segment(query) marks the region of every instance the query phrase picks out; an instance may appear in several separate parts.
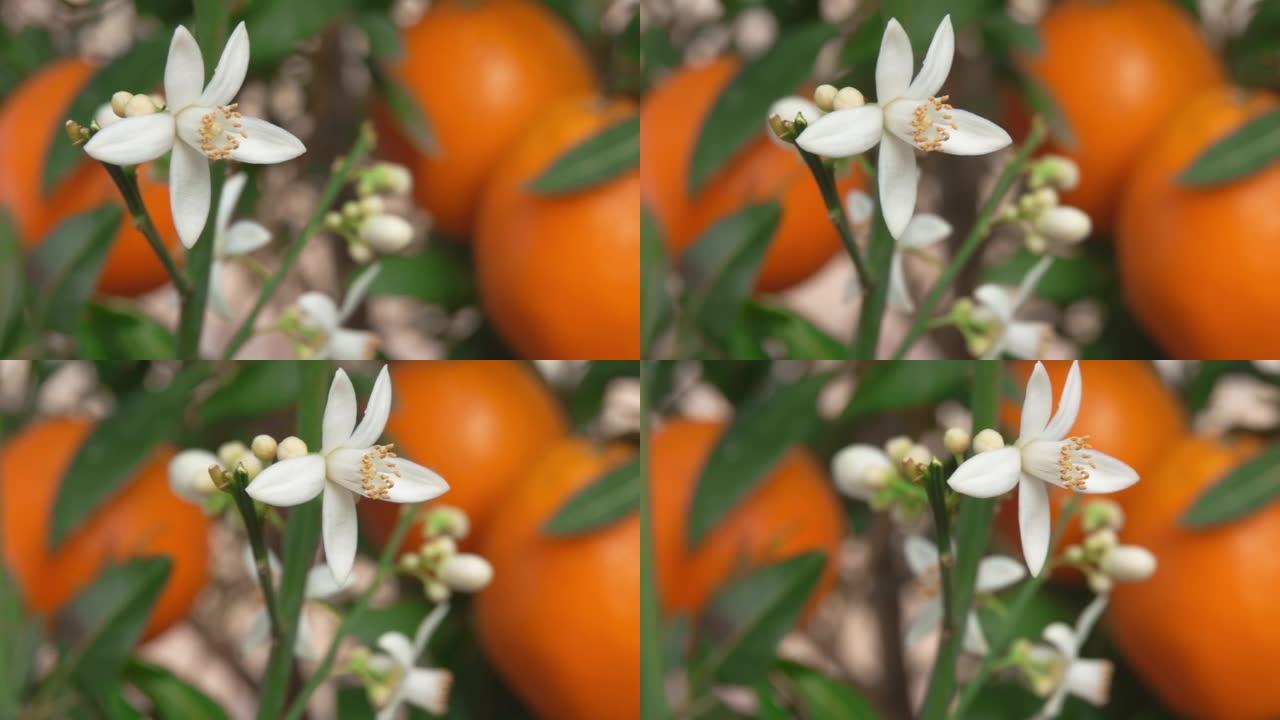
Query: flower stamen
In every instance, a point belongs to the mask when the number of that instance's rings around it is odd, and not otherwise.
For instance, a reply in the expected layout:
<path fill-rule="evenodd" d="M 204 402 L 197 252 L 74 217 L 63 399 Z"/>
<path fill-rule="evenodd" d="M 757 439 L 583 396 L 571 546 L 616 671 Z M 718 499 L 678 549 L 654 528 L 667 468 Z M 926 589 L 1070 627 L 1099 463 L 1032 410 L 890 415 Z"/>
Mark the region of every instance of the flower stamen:
<path fill-rule="evenodd" d="M 241 121 L 242 115 L 238 110 L 238 102 L 229 105 L 219 106 L 202 117 L 197 133 L 200 144 L 200 150 L 212 161 L 230 158 L 232 152 L 239 147 L 242 139 L 248 138 Z"/>
<path fill-rule="evenodd" d="M 1088 452 L 1092 447 L 1089 441 L 1089 435 L 1066 438 L 1060 445 L 1058 463 L 1059 478 L 1063 486 L 1076 492 L 1084 491 L 1092 469 L 1097 469 Z"/>
<path fill-rule="evenodd" d="M 394 451 L 394 444 L 372 446 L 361 457 L 359 474 L 361 482 L 361 493 L 370 499 L 388 500 L 390 491 L 401 476 L 394 458 L 398 457 Z"/>
<path fill-rule="evenodd" d="M 954 108 L 947 103 L 949 95 L 930 97 L 915 107 L 911 118 L 912 139 L 918 148 L 926 152 L 939 151 L 945 142 L 951 138 L 951 130 L 959 130 L 951 112 Z"/>

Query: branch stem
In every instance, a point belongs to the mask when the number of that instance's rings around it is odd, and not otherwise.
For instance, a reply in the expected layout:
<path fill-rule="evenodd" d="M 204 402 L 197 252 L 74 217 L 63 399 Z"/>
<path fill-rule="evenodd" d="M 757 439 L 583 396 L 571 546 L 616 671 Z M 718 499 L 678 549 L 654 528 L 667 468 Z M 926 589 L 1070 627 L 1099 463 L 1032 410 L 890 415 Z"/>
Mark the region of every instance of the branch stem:
<path fill-rule="evenodd" d="M 190 295 L 192 289 L 189 279 L 182 272 L 160 236 L 143 202 L 137 183 L 136 171 L 127 171 L 120 166 L 101 162 L 121 194 L 132 217 L 132 223 L 143 235 L 161 262 L 183 301 Z"/>
<path fill-rule="evenodd" d="M 276 596 L 274 579 L 272 578 L 270 560 L 264 537 L 261 518 L 258 514 L 253 501 L 246 491 L 249 480 L 246 472 L 240 467 L 231 472 L 232 478 L 227 489 L 234 499 L 236 507 L 244 523 L 248 536 L 257 577 L 263 596 L 270 624 L 270 636 L 273 643 L 280 643 L 284 638 L 283 625 Z"/>
<path fill-rule="evenodd" d="M 856 244 L 837 186 L 833 169 L 824 163 L 820 157 L 804 150 L 797 145 L 796 148 L 812 175 L 818 187 L 826 207 L 828 218 L 836 229 L 845 248 L 852 260 L 858 280 L 862 287 L 868 291 L 875 285 L 875 276 L 871 271 Z"/>

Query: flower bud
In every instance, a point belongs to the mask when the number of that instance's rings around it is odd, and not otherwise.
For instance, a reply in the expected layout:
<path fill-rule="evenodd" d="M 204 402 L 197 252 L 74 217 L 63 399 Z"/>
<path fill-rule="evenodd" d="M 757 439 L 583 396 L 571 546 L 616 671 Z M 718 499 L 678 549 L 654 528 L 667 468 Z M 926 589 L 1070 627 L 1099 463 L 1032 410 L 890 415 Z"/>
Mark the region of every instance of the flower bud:
<path fill-rule="evenodd" d="M 838 92 L 837 88 L 829 84 L 822 84 L 816 88 L 813 98 L 814 102 L 821 110 L 829 112 L 834 109 L 834 101 Z"/>
<path fill-rule="evenodd" d="M 126 110 L 130 102 L 134 98 L 134 94 L 124 91 L 118 91 L 112 95 L 110 103 L 112 109 L 117 116 L 122 117 L 126 117 Z"/>
<path fill-rule="evenodd" d="M 1143 547 L 1134 545 L 1119 545 L 1110 552 L 1103 563 L 1103 569 L 1110 577 L 1120 581 L 1135 582 L 1147 580 L 1153 575 L 1157 567 L 1157 559 L 1150 551 Z"/>
<path fill-rule="evenodd" d="M 1107 499 L 1096 499 L 1088 502 L 1084 507 L 1082 518 L 1082 525 L 1085 532 L 1090 533 L 1104 529 L 1119 530 L 1123 525 L 1125 519 L 1123 510 L 1118 503 Z"/>
<path fill-rule="evenodd" d="M 373 252 L 367 245 L 357 242 L 348 244 L 348 251 L 349 255 L 354 262 L 362 265 L 371 262 L 375 257 Z"/>
<path fill-rule="evenodd" d="M 469 518 L 465 511 L 451 505 L 441 505 L 431 508 L 427 513 L 426 521 L 423 527 L 424 534 L 428 537 L 442 536 L 459 540 L 464 538 L 469 534 L 470 526 Z"/>
<path fill-rule="evenodd" d="M 441 566 L 438 574 L 441 581 L 450 588 L 455 591 L 472 593 L 481 590 L 489 584 L 493 577 L 493 569 L 490 563 L 484 558 L 478 555 L 469 553 L 462 553 L 448 557 Z"/>
<path fill-rule="evenodd" d="M 238 466 L 243 469 L 246 474 L 247 478 L 251 481 L 258 476 L 264 468 L 263 462 L 256 455 L 249 453 L 244 453 L 239 460 Z"/>
<path fill-rule="evenodd" d="M 1114 584 L 1112 577 L 1104 573 L 1090 572 L 1087 576 L 1088 585 L 1093 592 L 1097 594 L 1102 594 L 1110 592 L 1113 588 Z"/>
<path fill-rule="evenodd" d="M 363 211 L 370 215 L 375 215 L 384 212 L 385 208 L 385 202 L 380 196 L 374 195 L 370 195 L 360 199 L 360 206 Z"/>
<path fill-rule="evenodd" d="M 734 43 L 743 56 L 750 58 L 760 55 L 772 46 L 778 36 L 778 21 L 768 9 L 760 6 L 754 6 L 741 11 L 734 20 L 733 29 Z"/>
<path fill-rule="evenodd" d="M 1005 443 L 1001 434 L 997 431 L 990 428 L 986 428 L 977 433 L 972 442 L 973 449 L 975 453 L 981 453 L 999 449 L 1004 447 Z"/>
<path fill-rule="evenodd" d="M 148 96 L 156 111 L 163 111 L 166 107 L 166 101 L 164 97 L 158 94 L 153 93 Z"/>
<path fill-rule="evenodd" d="M 1032 184 L 1036 186 L 1043 185 L 1050 185 L 1064 191 L 1069 191 L 1074 189 L 1078 186 L 1080 178 L 1080 172 L 1078 164 L 1070 158 L 1058 155 L 1046 155 L 1037 162 L 1032 171 Z"/>
<path fill-rule="evenodd" d="M 405 219 L 395 215 L 387 214 L 378 214 L 365 219 L 361 224 L 359 230 L 359 238 L 379 253 L 394 253 L 404 249 L 413 240 L 413 228 Z"/>
<path fill-rule="evenodd" d="M 1078 208 L 1060 205 L 1044 210 L 1035 223 L 1035 229 L 1041 234 L 1058 243 L 1077 243 L 1088 237 L 1092 230 L 1092 226 L 1089 216 Z"/>
<path fill-rule="evenodd" d="M 943 440 L 944 445 L 947 451 L 955 455 L 963 455 L 969 448 L 971 439 L 969 432 L 961 428 L 952 427 L 946 430 Z"/>
<path fill-rule="evenodd" d="M 380 163 L 374 166 L 373 170 L 377 177 L 377 186 L 381 190 L 394 195 L 404 195 L 412 191 L 413 179 L 409 171 L 405 166 L 393 163 Z"/>
<path fill-rule="evenodd" d="M 278 447 L 277 442 L 272 436 L 261 434 L 251 440 L 251 449 L 254 455 L 264 463 L 272 461 L 275 457 Z"/>
<path fill-rule="evenodd" d="M 1078 564 L 1084 562 L 1085 558 L 1084 548 L 1077 544 L 1071 544 L 1064 549 L 1063 556 L 1068 563 Z"/>
<path fill-rule="evenodd" d="M 168 464 L 169 485 L 176 495 L 192 502 L 199 503 L 218 489 L 209 471 L 215 459 L 213 455 L 203 450 L 190 449 L 178 453 Z"/>
<path fill-rule="evenodd" d="M 134 95 L 128 102 L 125 108 L 124 117 L 135 117 L 153 114 L 158 110 L 149 96 L 141 95 Z"/>
<path fill-rule="evenodd" d="M 428 579 L 424 581 L 424 589 L 426 597 L 431 601 L 435 603 L 439 603 L 449 599 L 451 592 L 450 588 L 443 583 L 435 580 Z"/>
<path fill-rule="evenodd" d="M 915 444 L 913 440 L 906 436 L 896 436 L 885 443 L 885 450 L 889 457 L 896 463 L 901 463 L 912 449 Z"/>
<path fill-rule="evenodd" d="M 98 129 L 107 127 L 122 119 L 113 109 L 109 104 L 102 104 L 95 113 L 93 119 L 93 123 L 96 124 Z"/>
<path fill-rule="evenodd" d="M 1118 545 L 1118 537 L 1114 530 L 1107 528 L 1091 533 L 1085 538 L 1084 545 L 1087 552 L 1093 554 L 1106 554 L 1113 550 Z"/>
<path fill-rule="evenodd" d="M 225 468 L 234 468 L 242 456 L 247 452 L 247 448 L 242 442 L 236 441 L 231 441 L 221 445 L 218 450 L 217 455 L 220 464 Z"/>
<path fill-rule="evenodd" d="M 342 214 L 336 211 L 328 211 L 324 217 L 324 225 L 327 229 L 334 230 L 340 229 L 343 223 L 343 219 Z"/>
<path fill-rule="evenodd" d="M 833 108 L 837 110 L 850 109 L 861 107 L 865 104 L 865 99 L 862 93 L 854 87 L 847 86 L 841 88 L 837 93 L 833 101 Z"/>
<path fill-rule="evenodd" d="M 923 474 L 925 470 L 934 459 L 933 453 L 926 446 L 919 444 L 915 444 L 908 452 L 902 460 L 902 464 L 909 475 L 916 476 Z"/>
<path fill-rule="evenodd" d="M 776 115 L 780 121 L 784 134 L 793 132 L 790 125 L 800 116 L 807 122 L 813 122 L 824 114 L 818 105 L 804 98 L 796 96 L 787 96 L 774 102 L 766 116 L 771 118 Z M 783 147 L 790 147 L 790 143 L 780 137 L 771 119 L 770 124 L 772 131 L 767 134 L 777 145 Z M 794 139 L 794 133 L 790 136 Z"/>
<path fill-rule="evenodd" d="M 277 446 L 276 453 L 276 458 L 281 461 L 305 456 L 309 451 L 304 441 L 297 437 L 293 436 L 289 436 L 280 441 Z"/>

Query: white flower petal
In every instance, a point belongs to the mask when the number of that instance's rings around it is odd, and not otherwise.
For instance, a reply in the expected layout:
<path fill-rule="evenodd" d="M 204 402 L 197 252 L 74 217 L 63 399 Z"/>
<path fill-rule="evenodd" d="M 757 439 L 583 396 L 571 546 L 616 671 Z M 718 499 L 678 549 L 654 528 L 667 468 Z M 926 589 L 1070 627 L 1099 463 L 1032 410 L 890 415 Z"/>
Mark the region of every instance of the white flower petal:
<path fill-rule="evenodd" d="M 923 604 L 908 626 L 905 638 L 906 644 L 913 645 L 926 637 L 940 626 L 942 620 L 943 610 L 940 598 L 935 597 Z"/>
<path fill-rule="evenodd" d="M 197 101 L 197 105 L 213 107 L 228 105 L 239 91 L 246 75 L 250 57 L 250 44 L 245 24 L 242 20 L 229 37 L 210 81 Z"/>
<path fill-rule="evenodd" d="M 1045 429 L 1049 419 L 1052 403 L 1052 385 L 1043 363 L 1037 362 L 1026 386 L 1021 416 L 1019 440 L 1037 439 L 1045 437 Z"/>
<path fill-rule="evenodd" d="M 295 303 L 302 315 L 302 323 L 308 329 L 318 331 L 327 334 L 333 332 L 338 326 L 338 308 L 333 299 L 323 293 L 313 291 L 301 294 Z"/>
<path fill-rule="evenodd" d="M 445 670 L 426 668 L 413 668 L 402 681 L 402 692 L 404 700 L 410 704 L 436 715 L 443 715 L 447 710 L 449 693 L 452 683 L 452 674 Z"/>
<path fill-rule="evenodd" d="M 225 233 L 230 225 L 230 219 L 238 203 L 247 181 L 247 175 L 243 173 L 236 173 L 225 180 L 221 191 L 216 219 L 216 227 L 219 233 Z"/>
<path fill-rule="evenodd" d="M 1044 431 L 1044 437 L 1048 439 L 1060 440 L 1066 437 L 1069 431 L 1076 421 L 1082 398 L 1082 382 L 1078 361 L 1073 361 L 1070 368 L 1067 379 L 1060 396 L 1057 410 L 1047 425 Z"/>
<path fill-rule="evenodd" d="M 450 609 L 449 602 L 443 602 L 438 605 L 424 618 L 415 632 L 413 643 L 415 657 L 422 654 L 426 650 L 428 642 L 443 621 Z"/>
<path fill-rule="evenodd" d="M 356 424 L 357 410 L 357 402 L 354 388 L 349 378 L 343 369 L 339 368 L 335 373 L 328 396 L 323 419 L 322 440 L 322 454 L 326 455 L 340 447 L 351 447 L 348 442 L 352 435 Z"/>
<path fill-rule="evenodd" d="M 909 86 L 913 69 L 914 61 L 909 37 L 896 18 L 890 18 L 883 35 L 876 67 L 876 82 L 877 102 L 883 105 L 904 94 Z"/>
<path fill-rule="evenodd" d="M 1009 146 L 1013 142 L 1007 131 L 987 119 L 966 110 L 953 109 L 949 111 L 954 126 L 949 130 L 950 137 L 941 145 L 940 150 L 946 154 L 965 156 L 984 155 Z"/>
<path fill-rule="evenodd" d="M 284 162 L 300 156 L 306 151 L 304 144 L 297 138 L 286 130 L 266 121 L 254 118 L 245 117 L 240 119 L 244 134 L 238 147 L 230 152 L 231 157 L 240 162 L 258 164 L 272 164 Z"/>
<path fill-rule="evenodd" d="M 898 242 L 901 247 L 909 249 L 921 249 L 937 243 L 948 237 L 952 232 L 953 228 L 946 220 L 937 215 L 929 213 L 921 213 L 915 215 L 911 218 Z"/>
<path fill-rule="evenodd" d="M 797 96 L 787 96 L 776 101 L 772 104 L 766 114 L 766 123 L 765 134 L 774 144 L 784 148 L 789 149 L 792 145 L 778 137 L 769 126 L 767 120 L 775 115 L 786 121 L 794 121 L 798 115 L 803 116 L 806 123 L 812 123 L 822 117 L 824 113 L 815 103 L 808 99 Z"/>
<path fill-rule="evenodd" d="M 950 72 L 955 48 L 954 34 L 950 15 L 946 15 L 938 25 L 918 75 L 912 81 L 905 94 L 909 97 L 923 99 L 938 95 Z"/>
<path fill-rule="evenodd" d="M 172 38 L 165 69 L 164 83 L 166 104 L 171 111 L 177 112 L 189 105 L 199 97 L 204 80 L 204 67 L 200 49 L 195 39 L 185 27 L 178 25 Z"/>
<path fill-rule="evenodd" d="M 198 240 L 206 224 L 211 203 L 210 170 L 205 156 L 185 143 L 178 142 L 173 144 L 170 165 L 170 200 L 174 223 L 180 239 L 186 248 L 192 248 Z"/>
<path fill-rule="evenodd" d="M 369 360 L 374 358 L 379 344 L 378 336 L 372 332 L 337 328 L 330 333 L 323 356 L 328 359 L 345 360 Z"/>
<path fill-rule="evenodd" d="M 1031 576 L 1037 576 L 1043 568 L 1048 557 L 1050 534 L 1050 506 L 1046 487 L 1043 482 L 1024 474 L 1019 484 L 1019 524 L 1024 558 Z"/>
<path fill-rule="evenodd" d="M 939 565 L 939 555 L 936 545 L 927 539 L 918 535 L 909 535 L 904 542 L 904 554 L 909 568 L 917 578 L 926 577 L 935 572 Z"/>
<path fill-rule="evenodd" d="M 389 491 L 388 501 L 400 503 L 413 503 L 422 502 L 436 498 L 449 490 L 449 484 L 437 473 L 414 462 L 400 458 L 395 461 L 400 472 L 400 477 Z"/>
<path fill-rule="evenodd" d="M 208 451 L 197 449 L 188 449 L 177 454 L 168 464 L 168 476 L 170 487 L 176 495 L 197 504 L 203 503 L 205 497 L 216 489 L 208 472 L 210 466 L 219 464 L 217 457 Z"/>
<path fill-rule="evenodd" d="M 1045 346 L 1052 334 L 1051 327 L 1048 323 L 1012 321 L 1005 325 L 1000 340 L 1001 349 L 1016 358 L 1027 359 L 1037 359 L 1045 356 Z"/>
<path fill-rule="evenodd" d="M 1021 452 L 1015 447 L 1009 446 L 975 455 L 961 464 L 947 481 L 949 486 L 957 492 L 974 497 L 994 497 L 1009 491 L 1017 484 L 1021 467 Z"/>
<path fill-rule="evenodd" d="M 1109 600 L 1109 595 L 1102 594 L 1097 596 L 1082 612 L 1078 618 L 1074 629 L 1074 633 L 1078 644 L 1082 644 L 1091 632 L 1094 626 L 1100 618 Z"/>
<path fill-rule="evenodd" d="M 1068 668 L 1064 681 L 1067 693 L 1077 696 L 1094 705 L 1100 707 L 1109 703 L 1111 683 L 1115 668 L 1111 661 L 1103 659 L 1078 659 Z"/>
<path fill-rule="evenodd" d="M 1045 627 L 1041 636 L 1052 645 L 1063 658 L 1069 661 L 1075 658 L 1079 649 L 1079 645 L 1083 639 L 1076 636 L 1072 628 L 1064 623 L 1060 622 L 1054 622 Z"/>
<path fill-rule="evenodd" d="M 96 160 L 119 166 L 135 165 L 156 159 L 174 146 L 175 132 L 173 115 L 162 113 L 125 118 L 99 130 L 84 146 L 85 152 Z"/>
<path fill-rule="evenodd" d="M 349 575 L 345 582 L 339 582 L 327 565 L 316 565 L 309 570 L 305 583 L 304 598 L 311 600 L 324 600 L 340 594 L 352 585 L 354 578 Z"/>
<path fill-rule="evenodd" d="M 1017 307 L 1015 303 L 1015 294 L 1010 289 L 1003 286 L 992 284 L 984 284 L 977 287 L 974 292 L 974 298 L 1004 324 L 1010 322 Z"/>
<path fill-rule="evenodd" d="M 222 252 L 224 256 L 246 255 L 263 247 L 270 242 L 271 234 L 269 230 L 257 222 L 250 220 L 238 220 L 227 229 Z"/>
<path fill-rule="evenodd" d="M 392 390 L 388 368 L 384 365 L 376 380 L 362 419 L 350 437 L 350 448 L 363 448 L 373 446 L 383 433 L 387 422 L 392 404 Z"/>
<path fill-rule="evenodd" d="M 842 449 L 832 458 L 832 470 L 836 485 L 845 495 L 864 500 L 870 500 L 875 491 L 866 482 L 867 476 L 870 472 L 883 468 L 892 468 L 892 462 L 880 448 L 865 444 L 853 444 Z"/>
<path fill-rule="evenodd" d="M 381 271 L 381 263 L 374 263 L 364 270 L 354 279 L 348 288 L 339 315 L 339 323 L 343 323 L 352 315 L 354 311 L 363 301 L 370 287 Z"/>
<path fill-rule="evenodd" d="M 979 563 L 976 579 L 976 591 L 981 592 L 995 592 L 1010 587 L 1024 578 L 1026 573 L 1024 567 L 1012 558 L 1001 555 L 994 555 L 983 558 Z"/>
<path fill-rule="evenodd" d="M 808 152 L 834 158 L 850 157 L 867 151 L 880 141 L 883 129 L 881 108 L 873 103 L 859 107 L 835 111 L 817 119 L 804 130 L 797 139 L 797 145 Z"/>
<path fill-rule="evenodd" d="M 293 506 L 310 500 L 320 493 L 325 483 L 325 461 L 320 455 L 312 454 L 297 458 L 289 459 L 275 463 L 265 469 L 248 485 L 247 493 L 256 500 L 275 506 Z"/>
<path fill-rule="evenodd" d="M 963 645 L 964 650 L 975 655 L 986 655 L 990 650 L 981 626 L 977 612 L 972 611 L 967 615 Z"/>
<path fill-rule="evenodd" d="M 878 164 L 878 180 L 881 207 L 887 227 L 895 240 L 901 236 L 914 213 L 917 195 L 920 172 L 915 156 L 913 146 L 890 134 L 885 134 L 880 145 Z"/>
<path fill-rule="evenodd" d="M 344 487 L 332 482 L 325 482 L 324 489 L 322 524 L 323 543 L 326 561 L 333 576 L 340 584 L 348 581 L 356 553 L 358 523 L 355 505 L 355 495 Z"/>
<path fill-rule="evenodd" d="M 399 709 L 403 705 L 405 700 L 403 690 L 403 684 L 397 686 L 395 691 L 385 705 L 379 708 L 374 720 L 396 720 Z"/>
<path fill-rule="evenodd" d="M 895 250 L 891 259 L 889 279 L 889 285 L 887 291 L 887 303 L 890 308 L 903 313 L 910 313 L 914 311 L 914 303 L 909 290 L 905 276 L 903 254 Z"/>
<path fill-rule="evenodd" d="M 1137 483 L 1139 479 L 1137 472 L 1127 464 L 1109 455 L 1091 449 L 1088 454 L 1093 465 L 1088 472 L 1088 477 L 1082 492 L 1089 494 L 1113 493 L 1126 489 Z"/>
<path fill-rule="evenodd" d="M 388 655 L 395 663 L 403 668 L 411 668 L 415 664 L 417 657 L 412 643 L 408 637 L 398 632 L 388 632 L 383 634 L 376 640 L 377 647 Z"/>

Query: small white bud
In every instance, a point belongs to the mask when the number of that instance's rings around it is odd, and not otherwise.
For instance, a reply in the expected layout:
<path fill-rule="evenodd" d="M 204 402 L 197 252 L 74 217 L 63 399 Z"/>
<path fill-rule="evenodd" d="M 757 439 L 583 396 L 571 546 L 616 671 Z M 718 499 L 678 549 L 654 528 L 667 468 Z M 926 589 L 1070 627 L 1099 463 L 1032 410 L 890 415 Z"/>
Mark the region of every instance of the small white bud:
<path fill-rule="evenodd" d="M 893 472 L 888 459 L 880 450 L 872 446 L 863 444 L 854 444 L 839 450 L 832 459 L 832 471 L 837 486 L 845 495 L 870 502 L 876 490 L 885 486 Z"/>
<path fill-rule="evenodd" d="M 1092 230 L 1091 220 L 1087 214 L 1075 207 L 1058 205 L 1045 210 L 1041 213 L 1035 224 L 1036 230 L 1053 241 L 1061 243 L 1077 243 L 1088 237 Z"/>
<path fill-rule="evenodd" d="M 366 264 L 372 261 L 375 257 L 374 253 L 367 245 L 357 242 L 348 245 L 348 251 L 349 255 L 353 261 L 359 264 Z"/>
<path fill-rule="evenodd" d="M 493 577 L 493 569 L 490 563 L 483 557 L 468 552 L 449 556 L 442 564 L 438 573 L 440 580 L 452 590 L 471 593 L 479 591 L 488 585 Z"/>
<path fill-rule="evenodd" d="M 1127 582 L 1137 582 L 1149 579 L 1154 573 L 1157 567 L 1157 559 L 1150 551 L 1143 547 L 1134 545 L 1119 545 L 1108 554 L 1103 564 L 1103 569 L 1108 575 L 1116 580 Z"/>
<path fill-rule="evenodd" d="M 834 102 L 838 92 L 837 88 L 830 84 L 822 84 L 817 87 L 814 93 L 813 100 L 819 109 L 829 112 L 834 109 Z"/>
<path fill-rule="evenodd" d="M 189 449 L 179 453 L 169 462 L 168 471 L 170 487 L 177 495 L 192 502 L 199 503 L 206 497 L 216 492 L 217 488 L 209 471 L 209 467 L 214 464 L 216 459 L 213 454 L 203 450 Z"/>
<path fill-rule="evenodd" d="M 250 482 L 259 475 L 264 468 L 263 461 L 259 459 L 256 455 L 249 453 L 244 453 L 239 461 L 239 467 L 243 468 Z"/>
<path fill-rule="evenodd" d="M 218 450 L 217 455 L 220 464 L 225 468 L 234 468 L 240 459 L 247 451 L 245 444 L 238 441 L 230 441 L 220 446 Z"/>
<path fill-rule="evenodd" d="M 361 224 L 359 230 L 359 238 L 376 251 L 382 253 L 394 253 L 404 249 L 413 239 L 413 228 L 405 219 L 395 215 L 387 214 L 378 214 L 365 219 Z"/>
<path fill-rule="evenodd" d="M 773 103 L 766 114 L 766 119 L 776 116 L 785 122 L 790 123 L 795 121 L 798 114 L 808 123 L 812 123 L 824 114 L 818 105 L 805 98 L 794 96 L 788 96 L 778 100 Z M 776 145 L 787 148 L 792 146 L 780 138 L 772 130 L 766 120 L 766 134 Z"/>
<path fill-rule="evenodd" d="M 1084 561 L 1085 557 L 1084 549 L 1079 544 L 1073 544 L 1066 547 L 1063 554 L 1066 561 L 1070 563 L 1080 563 Z"/>
<path fill-rule="evenodd" d="M 997 431 L 991 428 L 987 428 L 980 431 L 973 439 L 972 445 L 975 453 L 981 453 L 999 449 L 1004 447 L 1005 443 L 1001 434 Z"/>
<path fill-rule="evenodd" d="M 865 104 L 865 99 L 862 93 L 855 88 L 848 86 L 844 86 L 838 91 L 833 101 L 833 108 L 836 110 L 851 109 L 861 107 Z"/>
<path fill-rule="evenodd" d="M 324 224 L 326 228 L 333 230 L 339 229 L 343 223 L 343 218 L 342 214 L 336 211 L 328 211 L 324 217 Z"/>
<path fill-rule="evenodd" d="M 113 109 L 110 104 L 102 104 L 94 115 L 93 122 L 97 124 L 98 128 L 104 128 L 122 119 Z"/>
<path fill-rule="evenodd" d="M 1118 546 L 1118 537 L 1114 530 L 1107 528 L 1091 533 L 1085 538 L 1084 545 L 1086 551 L 1092 554 L 1107 554 Z"/>
<path fill-rule="evenodd" d="M 1058 155 L 1046 155 L 1040 159 L 1038 170 L 1045 182 L 1049 183 L 1062 190 L 1069 191 L 1074 189 L 1078 186 L 1080 178 L 1080 172 L 1078 164 L 1070 158 Z"/>
<path fill-rule="evenodd" d="M 443 583 L 429 579 L 424 582 L 425 594 L 429 600 L 435 603 L 439 603 L 449 599 L 451 592 L 450 588 Z"/>
<path fill-rule="evenodd" d="M 130 102 L 134 98 L 134 94 L 124 91 L 118 91 L 112 95 L 110 106 L 117 116 L 122 117 L 126 116 L 126 110 Z"/>
<path fill-rule="evenodd" d="M 955 455 L 962 455 L 968 450 L 971 438 L 969 432 L 961 428 L 954 427 L 946 430 L 943 440 L 944 445 L 947 451 Z"/>
<path fill-rule="evenodd" d="M 124 115 L 127 117 L 135 117 L 153 114 L 158 110 L 149 96 L 139 94 L 134 96 L 130 99 L 125 107 L 125 111 Z"/>
<path fill-rule="evenodd" d="M 374 195 L 370 195 L 360 199 L 360 205 L 363 211 L 370 215 L 375 215 L 381 213 L 385 210 L 385 202 L 380 196 Z"/>
<path fill-rule="evenodd" d="M 274 459 L 277 449 L 277 442 L 272 436 L 261 434 L 251 440 L 251 449 L 254 455 L 264 463 L 269 462 Z"/>
<path fill-rule="evenodd" d="M 896 436 L 887 441 L 885 445 L 885 450 L 891 460 L 900 464 L 915 445 L 914 441 L 910 438 L 906 436 Z"/>
<path fill-rule="evenodd" d="M 359 219 L 363 215 L 359 202 L 354 200 L 345 202 L 341 210 L 342 216 L 346 219 L 354 221 Z"/>
<path fill-rule="evenodd" d="M 1118 530 L 1122 528 L 1125 518 L 1123 510 L 1119 504 L 1111 500 L 1105 499 L 1096 499 L 1088 502 L 1084 507 L 1082 518 L 1082 524 L 1085 532 L 1093 532 L 1104 529 Z"/>
<path fill-rule="evenodd" d="M 428 537 L 441 536 L 449 537 L 458 540 L 465 538 L 470 533 L 470 523 L 468 515 L 462 509 L 448 505 L 438 505 L 428 511 L 426 522 L 423 527 L 423 531 Z"/>
<path fill-rule="evenodd" d="M 879 490 L 887 486 L 894 475 L 893 469 L 888 466 L 877 466 L 867 471 L 864 477 L 865 484 L 872 490 Z"/>
<path fill-rule="evenodd" d="M 905 456 L 902 461 L 903 465 L 911 472 L 922 472 L 933 461 L 934 457 L 933 453 L 926 446 L 919 444 L 915 444 Z"/>
<path fill-rule="evenodd" d="M 306 443 L 299 438 L 294 436 L 289 436 L 280 441 L 277 446 L 276 453 L 276 458 L 281 461 L 295 458 L 302 457 L 308 454 L 308 449 Z"/>
<path fill-rule="evenodd" d="M 1059 196 L 1055 189 L 1048 187 L 1044 187 L 1036 190 L 1031 193 L 1032 200 L 1035 205 L 1043 211 L 1059 205 Z"/>
<path fill-rule="evenodd" d="M 165 99 L 162 95 L 153 93 L 148 96 L 157 112 L 165 109 L 166 105 Z"/>
<path fill-rule="evenodd" d="M 1114 584 L 1111 576 L 1103 573 L 1093 572 L 1089 572 L 1087 576 L 1088 585 L 1093 592 L 1097 594 L 1102 594 L 1110 592 L 1113 588 Z"/>
<path fill-rule="evenodd" d="M 379 176 L 380 186 L 387 192 L 394 195 L 404 195 L 410 192 L 413 186 L 413 179 L 411 174 L 405 166 L 393 163 L 379 163 L 373 168 Z"/>

